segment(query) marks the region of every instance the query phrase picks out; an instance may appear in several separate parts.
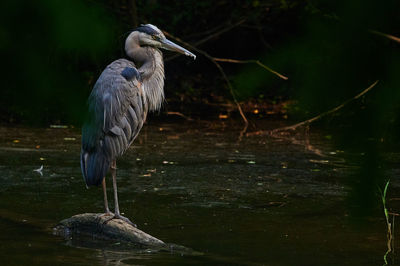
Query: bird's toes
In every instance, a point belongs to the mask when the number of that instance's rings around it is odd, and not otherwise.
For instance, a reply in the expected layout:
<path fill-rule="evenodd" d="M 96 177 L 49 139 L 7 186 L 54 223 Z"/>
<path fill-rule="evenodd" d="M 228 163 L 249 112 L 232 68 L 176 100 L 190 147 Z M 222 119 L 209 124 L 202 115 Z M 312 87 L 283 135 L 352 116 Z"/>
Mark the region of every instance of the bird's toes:
<path fill-rule="evenodd" d="M 136 228 L 137 228 L 137 225 L 129 220 L 128 218 L 118 214 L 114 216 L 116 217 L 114 218 L 120 219 L 126 222 Z"/>
<path fill-rule="evenodd" d="M 115 214 L 111 212 L 107 212 L 102 214 L 99 216 L 99 220 L 100 219 L 102 220 L 102 224 L 106 224 L 111 220 L 115 218 Z"/>

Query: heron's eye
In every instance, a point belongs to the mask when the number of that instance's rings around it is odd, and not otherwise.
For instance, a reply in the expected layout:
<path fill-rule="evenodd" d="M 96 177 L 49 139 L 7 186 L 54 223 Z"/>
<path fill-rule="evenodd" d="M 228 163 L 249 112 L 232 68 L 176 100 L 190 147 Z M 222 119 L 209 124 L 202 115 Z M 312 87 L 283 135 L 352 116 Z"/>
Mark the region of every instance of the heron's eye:
<path fill-rule="evenodd" d="M 155 40 L 157 40 L 159 38 L 155 35 L 154 35 L 151 37 Z"/>

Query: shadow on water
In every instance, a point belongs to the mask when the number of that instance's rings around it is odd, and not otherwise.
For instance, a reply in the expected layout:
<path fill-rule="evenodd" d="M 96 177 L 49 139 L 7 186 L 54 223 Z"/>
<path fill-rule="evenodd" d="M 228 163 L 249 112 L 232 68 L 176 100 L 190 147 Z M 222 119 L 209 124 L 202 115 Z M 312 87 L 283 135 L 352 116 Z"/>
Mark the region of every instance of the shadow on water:
<path fill-rule="evenodd" d="M 61 265 L 73 264 L 84 265 L 175 265 L 179 264 L 216 265 L 226 264 L 265 265 L 376 265 L 381 263 L 385 248 L 385 230 L 383 217 L 370 217 L 368 227 L 357 228 L 349 222 L 346 199 L 349 189 L 346 177 L 357 168 L 347 162 L 342 152 L 334 150 L 333 145 L 318 132 L 311 133 L 310 141 L 315 149 L 322 152 L 322 156 L 288 141 L 258 136 L 246 137 L 237 142 L 240 129 L 234 131 L 218 126 L 179 123 L 173 124 L 154 123 L 144 127 L 136 142 L 118 162 L 118 178 L 120 205 L 124 215 L 132 219 L 143 230 L 164 241 L 189 247 L 194 250 L 133 250 L 122 246 L 119 242 L 103 243 L 92 240 L 75 238 L 67 240 L 53 235 L 52 228 L 61 220 L 78 213 L 102 211 L 102 194 L 100 188 L 86 189 L 81 176 L 79 164 L 80 140 L 79 129 L 65 129 L 0 128 L 0 229 L 0 258 L 8 264 Z M 42 166 L 43 176 L 33 170 Z"/>

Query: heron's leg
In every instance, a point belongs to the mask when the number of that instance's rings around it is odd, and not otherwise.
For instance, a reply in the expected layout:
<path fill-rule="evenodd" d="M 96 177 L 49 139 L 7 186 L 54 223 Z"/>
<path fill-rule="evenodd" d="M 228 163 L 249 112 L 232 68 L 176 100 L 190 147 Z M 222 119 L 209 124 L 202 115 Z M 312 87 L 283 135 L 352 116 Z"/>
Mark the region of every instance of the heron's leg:
<path fill-rule="evenodd" d="M 119 219 L 123 220 L 128 223 L 135 227 L 137 227 L 136 224 L 132 223 L 129 219 L 121 215 L 119 209 L 118 196 L 117 191 L 116 172 L 116 160 L 114 160 L 111 165 L 111 173 L 113 181 L 114 199 L 115 210 L 115 214 L 114 217 Z"/>
<path fill-rule="evenodd" d="M 111 172 L 113 184 L 114 196 L 115 213 L 116 217 L 118 215 L 120 215 L 118 199 L 117 189 L 116 176 L 116 160 L 113 160 L 111 166 Z"/>
<path fill-rule="evenodd" d="M 105 178 L 103 178 L 102 185 L 104 197 L 104 202 L 105 214 L 107 215 L 112 214 L 110 210 L 109 210 L 107 197 L 106 184 Z"/>

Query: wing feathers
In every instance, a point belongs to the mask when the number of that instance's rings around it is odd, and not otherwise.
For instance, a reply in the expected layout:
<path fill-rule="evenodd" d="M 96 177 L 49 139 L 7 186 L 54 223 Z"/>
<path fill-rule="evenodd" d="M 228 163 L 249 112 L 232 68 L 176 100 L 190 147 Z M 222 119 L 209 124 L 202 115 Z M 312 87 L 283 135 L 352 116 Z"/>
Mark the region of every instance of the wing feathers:
<path fill-rule="evenodd" d="M 122 155 L 130 145 L 138 134 L 143 125 L 146 116 L 144 103 L 140 91 L 136 68 L 132 63 L 124 59 L 120 59 L 109 65 L 103 72 L 97 81 L 88 101 L 89 111 L 87 120 L 83 126 L 82 137 L 81 168 L 86 181 L 87 185 L 99 185 L 108 170 L 111 162 L 117 157 Z M 124 75 L 120 74 L 128 67 L 129 69 L 124 71 Z M 136 71 L 135 74 L 132 68 Z"/>
<path fill-rule="evenodd" d="M 121 121 L 121 122 L 123 126 L 124 132 L 127 140 L 130 141 L 132 134 L 132 130 L 130 126 L 126 117 L 123 117 Z"/>

